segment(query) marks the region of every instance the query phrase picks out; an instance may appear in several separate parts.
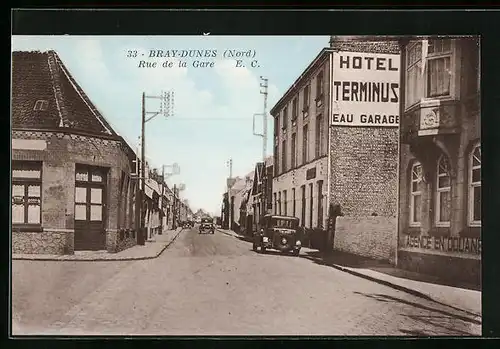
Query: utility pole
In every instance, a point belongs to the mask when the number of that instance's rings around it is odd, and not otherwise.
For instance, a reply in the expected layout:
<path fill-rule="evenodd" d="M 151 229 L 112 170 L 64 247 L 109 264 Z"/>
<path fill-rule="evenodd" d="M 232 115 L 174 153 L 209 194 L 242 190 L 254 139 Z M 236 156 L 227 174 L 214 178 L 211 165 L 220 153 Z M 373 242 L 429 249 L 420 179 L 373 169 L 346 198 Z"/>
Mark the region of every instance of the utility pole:
<path fill-rule="evenodd" d="M 177 217 L 176 210 L 176 193 L 177 191 L 176 184 L 174 184 L 173 191 L 173 217 L 172 226 L 172 230 L 174 230 L 177 228 L 176 221 Z"/>
<path fill-rule="evenodd" d="M 266 156 L 267 152 L 267 109 L 268 87 L 268 79 L 261 76 L 262 83 L 259 85 L 264 89 L 259 92 L 264 95 L 264 99 L 263 118 L 263 162 L 265 163 Z"/>
<path fill-rule="evenodd" d="M 162 92 L 160 96 L 146 96 L 145 92 L 142 93 L 142 110 L 141 133 L 141 172 L 140 177 L 142 190 L 141 194 L 140 207 L 141 216 L 140 221 L 140 228 L 138 232 L 137 241 L 138 245 L 145 245 L 145 219 L 146 213 L 143 206 L 146 198 L 145 191 L 145 172 L 146 168 L 145 147 L 145 127 L 146 123 L 158 115 L 161 114 L 167 118 L 173 114 L 173 102 L 174 94 L 172 90 L 168 92 Z M 146 111 L 146 98 L 151 99 L 160 99 L 160 110 L 151 112 Z M 147 113 L 151 115 L 149 118 L 146 118 Z"/>

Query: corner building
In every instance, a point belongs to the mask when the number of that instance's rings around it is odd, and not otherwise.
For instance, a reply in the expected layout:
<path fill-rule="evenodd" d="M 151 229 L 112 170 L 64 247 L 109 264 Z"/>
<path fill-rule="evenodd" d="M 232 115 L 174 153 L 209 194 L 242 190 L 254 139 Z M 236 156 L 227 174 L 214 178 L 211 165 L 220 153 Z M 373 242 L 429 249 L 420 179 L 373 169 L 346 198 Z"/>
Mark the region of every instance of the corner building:
<path fill-rule="evenodd" d="M 399 211 L 399 237 L 398 266 L 406 269 L 422 271 L 448 279 L 480 284 L 481 256 L 481 181 L 480 82 L 480 50 L 478 37 L 438 38 L 427 37 L 400 41 L 401 47 L 402 85 L 404 86 L 401 127 Z"/>
<path fill-rule="evenodd" d="M 324 48 L 270 112 L 275 118 L 274 148 L 275 172 L 273 187 L 274 212 L 298 217 L 305 228 L 326 228 L 328 208 L 332 203 L 340 205 L 343 216 L 337 218 L 335 233 L 327 234 L 327 245 L 339 250 L 395 262 L 397 243 L 397 179 L 399 104 L 399 48 L 397 42 L 365 37 L 331 37 L 330 48 Z"/>

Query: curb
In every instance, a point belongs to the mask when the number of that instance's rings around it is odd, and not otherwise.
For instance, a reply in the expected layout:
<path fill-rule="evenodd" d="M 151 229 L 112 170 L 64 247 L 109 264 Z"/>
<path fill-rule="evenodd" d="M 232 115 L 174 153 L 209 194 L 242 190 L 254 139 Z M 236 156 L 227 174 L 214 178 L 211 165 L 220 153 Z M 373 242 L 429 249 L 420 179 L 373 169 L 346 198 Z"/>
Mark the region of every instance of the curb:
<path fill-rule="evenodd" d="M 37 258 L 19 257 L 13 257 L 12 260 L 38 261 L 63 262 L 105 262 L 128 261 L 134 261 L 154 259 L 159 257 L 177 238 L 184 229 L 178 231 L 168 243 L 166 243 L 164 247 L 158 252 L 155 255 L 151 256 L 128 257 L 122 258 L 109 258 L 79 259 L 70 259 L 48 258 L 43 258 L 35 259 Z"/>
<path fill-rule="evenodd" d="M 237 233 L 231 234 L 219 229 L 215 229 L 225 235 L 232 237 L 249 242 L 253 242 L 246 236 L 242 235 L 235 234 Z"/>
<path fill-rule="evenodd" d="M 322 261 L 315 261 L 319 264 L 332 267 L 343 272 L 345 272 L 355 276 L 363 278 L 367 280 L 381 284 L 392 288 L 415 296 L 421 298 L 449 307 L 456 310 L 464 312 L 472 316 L 481 317 L 481 315 L 468 310 L 463 309 L 441 302 L 422 292 L 403 286 L 384 280 L 380 279 L 358 272 L 342 267 L 338 265 Z"/>

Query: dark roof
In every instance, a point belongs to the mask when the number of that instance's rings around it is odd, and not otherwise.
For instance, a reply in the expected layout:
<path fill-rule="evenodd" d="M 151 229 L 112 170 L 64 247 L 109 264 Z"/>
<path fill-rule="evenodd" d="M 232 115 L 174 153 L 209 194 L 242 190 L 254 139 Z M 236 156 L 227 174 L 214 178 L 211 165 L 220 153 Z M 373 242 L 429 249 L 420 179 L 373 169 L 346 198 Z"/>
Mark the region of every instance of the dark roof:
<path fill-rule="evenodd" d="M 89 99 L 71 75 L 58 56 L 54 51 L 41 52 L 37 51 L 15 51 L 12 55 L 12 124 L 13 128 L 37 129 L 47 129 L 68 128 L 92 134 L 100 135 L 118 136 L 115 132 Z M 44 100 L 48 102 L 47 109 L 38 111 L 34 110 L 35 105 L 38 100 Z"/>

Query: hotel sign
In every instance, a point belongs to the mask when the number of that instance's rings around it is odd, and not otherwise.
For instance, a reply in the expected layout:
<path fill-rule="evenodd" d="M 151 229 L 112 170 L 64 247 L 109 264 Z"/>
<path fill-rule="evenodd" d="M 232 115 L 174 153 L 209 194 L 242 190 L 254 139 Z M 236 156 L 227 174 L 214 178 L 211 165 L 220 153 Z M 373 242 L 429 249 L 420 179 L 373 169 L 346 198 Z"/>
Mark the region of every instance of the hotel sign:
<path fill-rule="evenodd" d="M 438 250 L 448 252 L 458 252 L 476 254 L 481 254 L 481 240 L 478 238 L 445 237 L 419 236 L 408 236 L 406 238 L 406 247 L 420 248 L 427 249 Z"/>
<path fill-rule="evenodd" d="M 399 123 L 399 106 L 400 98 L 399 84 L 400 54 L 361 53 L 355 52 L 333 52 L 333 82 L 332 91 L 333 105 L 330 123 L 334 125 L 344 126 L 377 127 L 397 127 Z"/>

